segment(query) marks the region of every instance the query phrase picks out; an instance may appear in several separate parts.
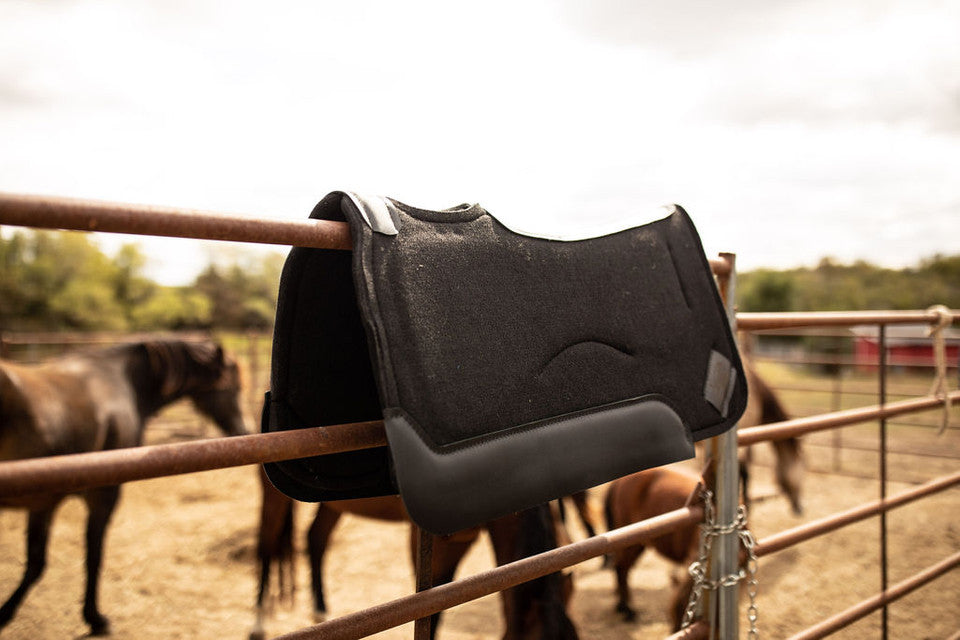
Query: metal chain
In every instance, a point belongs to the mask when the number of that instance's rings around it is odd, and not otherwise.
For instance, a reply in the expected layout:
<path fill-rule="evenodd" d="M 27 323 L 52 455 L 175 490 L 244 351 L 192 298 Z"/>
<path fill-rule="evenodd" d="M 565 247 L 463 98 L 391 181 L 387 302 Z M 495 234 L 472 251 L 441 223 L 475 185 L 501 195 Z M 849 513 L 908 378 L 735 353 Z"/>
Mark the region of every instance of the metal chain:
<path fill-rule="evenodd" d="M 704 520 L 700 527 L 699 551 L 697 560 L 691 564 L 688 570 L 693 580 L 693 585 L 680 629 L 686 629 L 693 621 L 695 615 L 700 607 L 706 576 L 707 564 L 712 544 L 712 536 L 708 533 L 715 524 L 715 515 L 713 505 L 713 494 L 709 489 L 701 488 L 700 495 L 704 510 Z"/>
<path fill-rule="evenodd" d="M 759 640 L 759 634 L 757 623 L 759 613 L 756 601 L 758 590 L 758 581 L 757 577 L 758 565 L 758 560 L 755 549 L 757 541 L 747 527 L 747 516 L 745 507 L 741 505 L 738 512 L 738 521 L 743 523 L 739 533 L 740 540 L 747 552 L 746 574 L 749 603 L 747 610 L 747 618 L 749 623 L 748 640 Z"/>
<path fill-rule="evenodd" d="M 693 585 L 680 629 L 687 628 L 693 621 L 695 615 L 700 607 L 704 590 L 715 590 L 721 587 L 734 586 L 746 580 L 749 602 L 747 616 L 749 623 L 748 639 L 759 640 L 759 634 L 757 626 L 758 610 L 756 599 L 758 588 L 757 572 L 758 562 L 755 551 L 756 541 L 747 526 L 747 514 L 744 505 L 739 507 L 736 520 L 728 525 L 717 525 L 713 502 L 713 493 L 704 488 L 699 492 L 704 508 L 704 520 L 700 527 L 701 531 L 698 558 L 689 568 L 689 572 L 693 579 Z M 721 577 L 717 580 L 708 580 L 706 573 L 713 537 L 737 533 L 740 541 L 747 553 L 746 569 L 741 568 L 737 572 Z"/>

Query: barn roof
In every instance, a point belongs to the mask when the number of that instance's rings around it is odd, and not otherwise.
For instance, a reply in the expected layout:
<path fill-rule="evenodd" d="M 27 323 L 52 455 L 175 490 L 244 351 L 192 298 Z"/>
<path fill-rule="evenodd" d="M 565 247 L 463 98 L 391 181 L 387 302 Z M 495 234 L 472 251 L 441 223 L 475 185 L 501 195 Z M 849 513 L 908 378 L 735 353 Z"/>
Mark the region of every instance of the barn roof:
<path fill-rule="evenodd" d="M 929 333 L 930 326 L 925 324 L 908 325 L 889 325 L 886 329 L 886 341 L 888 345 L 925 344 L 931 344 Z M 851 328 L 851 332 L 855 337 L 872 342 L 877 342 L 879 338 L 879 328 L 875 325 L 862 325 Z M 943 330 L 947 344 L 960 344 L 960 330 L 953 327 L 948 327 Z"/>

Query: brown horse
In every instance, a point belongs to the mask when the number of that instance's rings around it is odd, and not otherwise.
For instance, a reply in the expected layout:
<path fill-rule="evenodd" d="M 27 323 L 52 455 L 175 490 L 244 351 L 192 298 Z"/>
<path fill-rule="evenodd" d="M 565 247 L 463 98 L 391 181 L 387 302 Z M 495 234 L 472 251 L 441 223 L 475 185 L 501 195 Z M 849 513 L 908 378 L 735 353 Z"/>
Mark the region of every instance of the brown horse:
<path fill-rule="evenodd" d="M 774 451 L 776 461 L 775 474 L 777 484 L 789 501 L 793 512 L 797 515 L 802 514 L 801 489 L 803 477 L 803 462 L 800 441 L 796 436 L 772 441 L 770 443 Z M 784 421 L 790 419 L 780 399 L 769 385 L 758 375 L 753 366 L 745 362 L 745 368 L 749 390 L 749 399 L 746 411 L 739 422 L 739 427 L 748 427 Z M 751 447 L 741 449 L 741 461 L 740 470 L 744 500 L 749 508 L 750 503 L 749 484 L 749 465 L 752 461 Z"/>
<path fill-rule="evenodd" d="M 588 492 L 584 490 L 572 494 L 558 501 L 559 515 L 562 521 L 566 523 L 566 508 L 565 504 L 568 500 L 573 503 L 575 510 L 588 537 L 594 537 L 597 533 L 597 527 L 594 516 L 589 505 Z"/>
<path fill-rule="evenodd" d="M 572 587 L 569 575 L 553 574 L 502 592 L 502 607 L 505 623 L 504 640 L 575 640 L 578 636 L 565 608 Z M 275 489 L 260 470 L 263 495 L 257 550 L 260 567 L 260 580 L 256 604 L 256 622 L 250 633 L 250 640 L 264 639 L 264 604 L 270 582 L 272 564 L 276 561 L 282 597 L 292 591 L 293 527 L 294 501 Z M 310 560 L 315 620 L 324 620 L 327 611 L 323 589 L 323 558 L 332 533 L 341 516 L 346 513 L 387 521 L 410 521 L 399 496 L 325 502 L 320 504 L 307 533 L 307 547 Z M 486 523 L 498 564 L 503 564 L 558 546 L 557 521 L 547 504 L 537 508 Z M 452 581 L 459 563 L 481 533 L 482 527 L 476 527 L 447 536 L 435 536 L 432 554 L 432 584 L 439 585 Z M 416 558 L 416 529 L 411 525 L 410 534 L 411 559 Z M 432 630 L 435 636 L 440 615 L 435 613 Z"/>
<path fill-rule="evenodd" d="M 210 341 L 195 343 L 170 340 L 135 343 L 70 354 L 33 366 L 0 361 L 0 461 L 140 446 L 146 421 L 168 403 L 188 396 L 200 412 L 212 418 L 226 435 L 247 433 L 239 403 L 240 380 L 237 364 L 225 355 L 221 347 Z M 0 609 L 0 629 L 10 621 L 24 597 L 44 571 L 49 530 L 57 506 L 65 497 L 62 493 L 17 496 L 0 500 L 0 506 L 29 508 L 26 565 L 22 581 Z M 86 586 L 83 615 L 94 636 L 109 633 L 109 620 L 98 610 L 97 595 L 104 533 L 120 495 L 119 485 L 81 491 L 89 512 L 86 533 Z"/>
<path fill-rule="evenodd" d="M 619 527 L 683 507 L 691 498 L 699 483 L 706 482 L 700 477 L 672 467 L 661 467 L 640 472 L 614 481 L 608 487 L 605 499 L 605 511 L 608 529 Z M 690 525 L 640 545 L 622 550 L 613 556 L 617 579 L 618 611 L 627 620 L 633 620 L 636 614 L 630 605 L 630 592 L 627 581 L 628 573 L 648 545 L 652 546 L 666 559 L 687 567 L 696 556 L 699 540 L 699 525 Z M 781 402 L 772 389 L 749 364 L 745 363 L 750 394 L 747 408 L 739 424 L 744 427 L 783 421 L 789 418 Z M 776 476 L 778 485 L 788 498 L 794 513 L 801 513 L 800 494 L 803 468 L 799 438 L 787 438 L 771 442 L 776 456 Z M 675 630 L 679 628 L 693 581 L 686 573 L 674 593 L 670 608 Z M 740 461 L 741 492 L 745 503 L 749 506 L 749 451 Z M 706 480 L 712 480 L 712 472 L 708 472 Z"/>
<path fill-rule="evenodd" d="M 639 472 L 613 481 L 608 487 L 605 502 L 608 527 L 612 529 L 653 517 L 683 507 L 694 497 L 701 480 L 699 476 L 674 467 L 660 467 Z M 636 613 L 630 604 L 631 593 L 628 583 L 628 573 L 649 545 L 665 558 L 682 566 L 687 566 L 696 558 L 699 544 L 699 526 L 693 524 L 620 550 L 612 555 L 616 576 L 618 600 L 616 610 L 628 621 L 635 620 Z M 675 591 L 669 607 L 675 631 L 679 629 L 692 583 L 687 575 Z"/>

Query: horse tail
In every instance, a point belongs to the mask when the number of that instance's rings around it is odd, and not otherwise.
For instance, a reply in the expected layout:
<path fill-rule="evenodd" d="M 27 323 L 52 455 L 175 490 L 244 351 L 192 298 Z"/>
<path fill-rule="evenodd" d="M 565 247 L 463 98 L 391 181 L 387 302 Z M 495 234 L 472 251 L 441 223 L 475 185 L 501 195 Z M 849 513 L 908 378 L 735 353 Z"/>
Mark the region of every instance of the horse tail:
<path fill-rule="evenodd" d="M 271 564 L 276 560 L 278 595 L 281 601 L 292 603 L 295 590 L 293 563 L 294 557 L 293 533 L 294 527 L 294 501 L 277 490 L 268 479 L 261 466 L 260 475 L 262 494 L 261 513 L 258 536 L 257 555 L 261 568 L 260 587 L 258 604 L 262 604 L 263 597 L 271 591 Z"/>
<path fill-rule="evenodd" d="M 609 488 L 605 495 L 604 504 L 604 515 L 607 531 L 612 531 L 616 526 L 614 522 L 613 507 L 613 491 Z"/>
<path fill-rule="evenodd" d="M 754 376 L 753 382 L 761 399 L 761 415 L 760 424 L 767 424 L 784 421 L 789 419 L 789 415 L 778 397 L 771 387 L 759 376 Z"/>
<path fill-rule="evenodd" d="M 612 531 L 618 525 L 614 522 L 613 505 L 613 494 L 616 483 L 609 486 L 604 497 L 603 511 L 606 528 L 607 531 Z M 614 553 L 608 553 L 603 556 L 601 569 L 614 569 Z"/>
<path fill-rule="evenodd" d="M 771 444 L 774 449 L 777 460 L 775 467 L 776 473 L 776 481 L 781 490 L 786 494 L 790 501 L 793 512 L 798 515 L 802 513 L 801 497 L 800 499 L 802 476 L 802 456 L 799 438 L 795 436 L 772 441 Z M 780 399 L 769 385 L 758 376 L 754 376 L 753 384 L 761 399 L 761 424 L 768 424 L 788 420 L 789 416 Z"/>
<path fill-rule="evenodd" d="M 578 634 L 566 611 L 566 602 L 570 594 L 572 578 L 569 574 L 559 572 L 516 586 L 519 601 L 528 603 L 539 603 L 541 610 L 541 638 L 553 640 L 578 640 Z M 520 556 L 524 557 L 540 553 L 557 547 L 557 533 L 554 527 L 553 512 L 547 504 L 524 511 L 520 513 L 522 538 L 520 544 Z M 524 625 L 518 620 L 520 629 Z"/>
<path fill-rule="evenodd" d="M 290 605 L 294 604 L 295 583 L 294 574 L 293 531 L 295 503 L 291 500 L 283 518 L 283 524 L 278 542 L 278 568 L 280 599 Z"/>

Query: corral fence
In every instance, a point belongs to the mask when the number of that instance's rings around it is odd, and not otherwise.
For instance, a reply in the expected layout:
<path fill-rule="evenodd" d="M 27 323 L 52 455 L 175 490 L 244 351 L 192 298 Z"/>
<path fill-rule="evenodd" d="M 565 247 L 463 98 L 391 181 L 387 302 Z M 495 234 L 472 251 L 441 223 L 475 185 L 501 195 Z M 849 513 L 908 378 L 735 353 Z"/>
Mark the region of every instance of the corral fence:
<path fill-rule="evenodd" d="M 960 314 L 948 310 L 805 313 L 733 313 L 736 276 L 734 255 L 725 254 L 710 262 L 727 305 L 732 325 L 742 331 L 808 327 L 844 327 L 870 325 L 878 326 L 878 404 L 731 431 L 709 441 L 710 454 L 717 460 L 717 489 L 713 543 L 705 582 L 713 586 L 703 594 L 701 619 L 675 636 L 687 638 L 739 638 L 738 581 L 745 576 L 738 567 L 739 550 L 737 447 L 806 434 L 864 422 L 879 421 L 880 499 L 761 539 L 752 547 L 756 557 L 761 558 L 874 515 L 880 517 L 880 593 L 794 636 L 806 639 L 823 637 L 877 610 L 884 611 L 883 635 L 887 637 L 886 606 L 960 565 L 958 552 L 894 585 L 887 584 L 886 514 L 889 510 L 960 484 L 960 472 L 948 474 L 893 496 L 887 496 L 886 435 L 888 419 L 958 402 L 960 393 L 941 387 L 919 397 L 888 402 L 886 331 L 889 326 L 918 323 L 940 328 L 959 319 Z M 376 421 L 276 433 L 241 436 L 0 463 L 0 496 L 82 489 L 136 480 L 367 448 L 386 444 L 382 422 Z M 351 246 L 347 224 L 319 220 L 271 221 L 185 210 L 0 193 L 0 225 L 141 234 L 349 250 Z M 288 640 L 314 638 L 359 638 L 416 620 L 416 638 L 429 637 L 429 615 L 703 520 L 704 508 L 695 504 L 430 589 L 423 579 L 424 555 L 418 560 L 418 593 L 281 636 Z"/>

